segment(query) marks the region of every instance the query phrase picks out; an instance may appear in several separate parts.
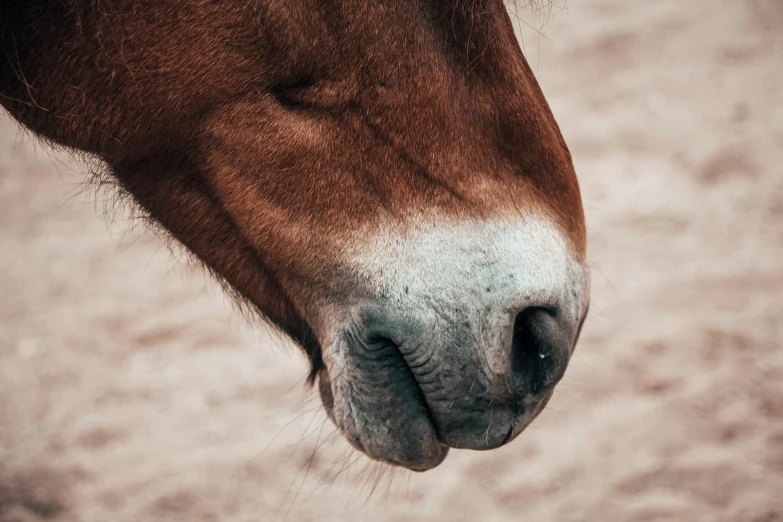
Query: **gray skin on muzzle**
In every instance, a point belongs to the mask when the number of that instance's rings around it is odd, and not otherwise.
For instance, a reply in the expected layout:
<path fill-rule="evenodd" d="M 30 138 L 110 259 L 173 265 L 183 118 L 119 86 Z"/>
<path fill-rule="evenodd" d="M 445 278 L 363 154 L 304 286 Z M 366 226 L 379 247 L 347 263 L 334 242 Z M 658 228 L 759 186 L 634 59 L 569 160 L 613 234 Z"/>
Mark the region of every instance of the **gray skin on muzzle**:
<path fill-rule="evenodd" d="M 341 328 L 325 352 L 326 369 L 321 372 L 320 391 L 329 415 L 353 445 L 373 458 L 419 471 L 437 466 L 445 457 L 449 447 L 480 450 L 496 448 L 515 438 L 542 410 L 565 371 L 586 311 L 586 271 L 571 259 L 560 238 L 535 220 L 522 225 L 484 225 L 479 236 L 464 232 L 453 235 L 442 229 L 410 243 L 395 242 L 390 249 L 375 249 L 376 257 L 356 259 L 366 271 L 379 268 L 380 277 L 364 279 L 377 282 L 374 295 L 346 308 Z M 380 267 L 371 263 L 386 255 Z"/>

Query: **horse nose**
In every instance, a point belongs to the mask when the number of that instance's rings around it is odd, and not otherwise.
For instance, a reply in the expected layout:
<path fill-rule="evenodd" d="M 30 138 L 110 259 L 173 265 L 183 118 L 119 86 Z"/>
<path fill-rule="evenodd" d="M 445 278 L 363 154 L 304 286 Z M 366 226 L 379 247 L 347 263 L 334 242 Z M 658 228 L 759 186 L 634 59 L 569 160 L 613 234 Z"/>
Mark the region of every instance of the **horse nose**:
<path fill-rule="evenodd" d="M 431 467 L 445 455 L 443 448 L 485 450 L 498 447 L 517 437 L 543 409 L 566 370 L 589 299 L 589 272 L 583 262 L 575 258 L 557 233 L 547 228 L 485 224 L 479 229 L 457 234 L 447 227 L 430 230 L 420 238 L 415 230 L 351 259 L 355 272 L 362 275 L 356 291 L 363 292 L 344 309 L 339 309 L 323 355 L 331 378 L 325 405 L 347 437 L 368 454 L 408 467 L 416 463 Z"/>

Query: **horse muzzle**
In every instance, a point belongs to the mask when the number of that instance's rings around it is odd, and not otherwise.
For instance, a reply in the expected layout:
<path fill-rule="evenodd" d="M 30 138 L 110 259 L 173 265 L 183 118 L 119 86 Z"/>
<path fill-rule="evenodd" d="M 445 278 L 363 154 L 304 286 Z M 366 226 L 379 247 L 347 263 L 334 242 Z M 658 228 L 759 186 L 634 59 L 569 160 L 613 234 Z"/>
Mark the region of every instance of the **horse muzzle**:
<path fill-rule="evenodd" d="M 422 472 L 443 462 L 449 447 L 482 450 L 496 448 L 514 439 L 543 409 L 564 374 L 587 311 L 589 276 L 555 228 L 532 220 L 520 223 L 488 223 L 450 231 L 442 227 L 407 234 L 404 242 L 376 245 L 371 256 L 355 256 L 352 265 L 372 287 L 330 319 L 333 329 L 323 349 L 324 366 L 319 373 L 321 397 L 329 416 L 352 444 L 372 458 Z"/>

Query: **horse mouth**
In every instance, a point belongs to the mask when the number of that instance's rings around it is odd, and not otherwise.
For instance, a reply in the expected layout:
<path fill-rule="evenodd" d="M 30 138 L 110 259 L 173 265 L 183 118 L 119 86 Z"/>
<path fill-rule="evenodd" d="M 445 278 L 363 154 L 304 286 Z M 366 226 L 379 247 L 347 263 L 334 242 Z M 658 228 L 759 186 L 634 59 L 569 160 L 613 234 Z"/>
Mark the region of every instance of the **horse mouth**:
<path fill-rule="evenodd" d="M 351 445 L 372 459 L 418 472 L 427 471 L 439 465 L 446 457 L 450 448 L 439 439 L 429 405 L 417 379 L 397 345 L 387 338 L 377 338 L 367 341 L 352 333 L 345 333 L 341 350 L 350 349 L 351 361 L 335 371 L 330 372 L 326 363 L 318 370 L 318 387 L 325 411 Z"/>
<path fill-rule="evenodd" d="M 352 331 L 347 331 L 325 351 L 317 376 L 321 399 L 328 416 L 352 446 L 374 460 L 420 472 L 435 468 L 444 461 L 450 448 L 489 450 L 505 445 L 518 436 L 541 412 L 552 397 L 555 382 L 545 387 L 525 386 L 517 388 L 508 394 L 508 385 L 504 384 L 503 389 L 475 386 L 475 376 L 466 368 L 459 374 L 441 360 L 438 364 L 426 364 L 437 358 L 426 354 L 420 346 L 413 350 L 408 346 L 400 346 L 388 338 L 376 336 L 361 336 Z"/>

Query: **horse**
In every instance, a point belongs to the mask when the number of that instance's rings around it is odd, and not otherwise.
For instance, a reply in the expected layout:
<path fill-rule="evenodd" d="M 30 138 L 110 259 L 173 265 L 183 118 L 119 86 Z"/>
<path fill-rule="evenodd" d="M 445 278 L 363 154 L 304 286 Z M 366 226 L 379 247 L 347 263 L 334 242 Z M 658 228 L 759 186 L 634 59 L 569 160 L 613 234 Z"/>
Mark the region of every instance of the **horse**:
<path fill-rule="evenodd" d="M 310 385 L 316 386 L 326 413 L 351 445 L 372 459 L 420 472 L 439 466 L 451 448 L 485 450 L 500 447 L 518 436 L 545 407 L 568 365 L 589 307 L 585 222 L 579 187 L 568 147 L 515 36 L 510 16 L 502 0 L 73 0 L 3 0 L 0 15 L 0 105 L 27 130 L 51 144 L 99 159 L 120 190 L 273 327 L 287 334 L 308 356 Z"/>

